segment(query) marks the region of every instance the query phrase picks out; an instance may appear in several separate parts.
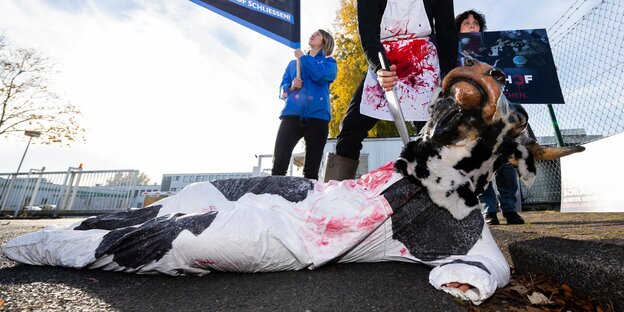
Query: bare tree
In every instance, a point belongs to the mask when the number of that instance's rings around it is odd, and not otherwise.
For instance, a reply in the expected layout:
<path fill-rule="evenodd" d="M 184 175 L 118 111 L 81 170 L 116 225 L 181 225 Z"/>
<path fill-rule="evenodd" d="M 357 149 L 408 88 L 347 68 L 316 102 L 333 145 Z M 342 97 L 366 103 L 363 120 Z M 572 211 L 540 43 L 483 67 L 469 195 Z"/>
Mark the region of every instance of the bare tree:
<path fill-rule="evenodd" d="M 41 131 L 40 143 L 47 144 L 69 144 L 75 141 L 84 141 L 84 129 L 79 126 L 77 119 L 80 114 L 79 110 L 72 104 L 62 100 L 52 89 L 48 79 L 54 72 L 53 62 L 34 49 L 15 48 L 10 45 L 5 36 L 0 34 L 0 136 L 5 138 L 26 131 Z"/>
<path fill-rule="evenodd" d="M 114 186 L 134 184 L 135 185 L 149 185 L 150 181 L 149 176 L 143 172 L 139 172 L 135 177 L 135 173 L 122 173 L 117 173 L 111 178 L 106 181 L 106 186 Z"/>

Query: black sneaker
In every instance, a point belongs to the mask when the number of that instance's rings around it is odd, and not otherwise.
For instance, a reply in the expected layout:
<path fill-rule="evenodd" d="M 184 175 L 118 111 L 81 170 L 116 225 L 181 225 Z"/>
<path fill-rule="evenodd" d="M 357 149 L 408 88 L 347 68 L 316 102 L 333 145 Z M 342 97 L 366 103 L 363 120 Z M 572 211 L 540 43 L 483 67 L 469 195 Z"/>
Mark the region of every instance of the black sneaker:
<path fill-rule="evenodd" d="M 497 217 L 497 214 L 495 213 L 486 213 L 485 216 L 485 220 L 488 225 L 499 225 L 500 223 Z"/>
<path fill-rule="evenodd" d="M 516 212 L 515 211 L 511 212 L 504 212 L 503 214 L 506 219 L 508 225 L 509 224 L 525 224 L 525 223 L 524 219 Z"/>

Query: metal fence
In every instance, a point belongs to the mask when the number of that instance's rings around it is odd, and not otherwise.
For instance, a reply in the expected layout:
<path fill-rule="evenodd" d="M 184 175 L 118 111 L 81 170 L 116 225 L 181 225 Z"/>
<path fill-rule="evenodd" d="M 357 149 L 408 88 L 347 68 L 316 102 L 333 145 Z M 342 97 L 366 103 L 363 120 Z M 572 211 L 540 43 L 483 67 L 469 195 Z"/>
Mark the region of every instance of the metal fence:
<path fill-rule="evenodd" d="M 124 211 L 131 207 L 133 192 L 139 174 L 139 170 L 116 170 L 86 171 L 79 168 L 70 167 L 67 171 L 47 172 L 43 169 L 39 170 L 32 169 L 27 173 L 0 173 L 0 214 L 17 216 L 24 213 L 31 215 L 80 215 Z"/>
<path fill-rule="evenodd" d="M 577 0 L 553 26 L 547 30 L 565 102 L 563 105 L 524 105 L 530 116 L 530 124 L 537 137 L 540 144 L 557 145 L 560 137 L 562 145 L 583 144 L 624 132 L 624 6 L 620 0 L 582 1 Z M 558 203 L 560 199 L 560 166 L 559 161 L 538 162 L 538 177 L 533 187 L 529 189 L 522 187 L 523 203 Z"/>

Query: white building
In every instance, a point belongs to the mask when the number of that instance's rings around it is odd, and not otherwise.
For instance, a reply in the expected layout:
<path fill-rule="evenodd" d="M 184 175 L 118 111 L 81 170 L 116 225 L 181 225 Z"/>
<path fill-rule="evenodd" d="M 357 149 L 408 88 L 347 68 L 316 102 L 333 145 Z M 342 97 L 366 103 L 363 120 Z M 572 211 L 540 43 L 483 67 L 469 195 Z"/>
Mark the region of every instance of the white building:
<path fill-rule="evenodd" d="M 163 174 L 160 191 L 167 192 L 177 192 L 187 185 L 192 183 L 199 182 L 216 180 L 236 178 L 248 178 L 253 176 L 252 172 L 230 172 L 228 173 L 189 173 L 167 174 Z"/>
<path fill-rule="evenodd" d="M 132 192 L 131 197 L 131 207 L 136 208 L 143 208 L 144 202 L 145 202 L 145 198 L 147 194 L 156 192 L 160 191 L 161 187 L 160 185 L 135 185 Z"/>

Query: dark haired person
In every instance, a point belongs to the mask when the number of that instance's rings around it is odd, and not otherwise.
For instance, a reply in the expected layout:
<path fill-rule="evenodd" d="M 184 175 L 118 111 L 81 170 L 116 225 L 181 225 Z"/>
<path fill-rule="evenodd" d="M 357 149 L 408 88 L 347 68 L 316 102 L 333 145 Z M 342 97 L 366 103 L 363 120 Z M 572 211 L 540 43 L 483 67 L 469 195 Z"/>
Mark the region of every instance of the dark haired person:
<path fill-rule="evenodd" d="M 500 223 L 497 217 L 497 202 L 500 203 L 500 207 L 508 224 L 525 224 L 524 220 L 516 211 L 516 207 L 517 199 L 516 194 L 519 188 L 516 169 L 511 164 L 504 164 L 497 170 L 495 179 L 496 183 L 496 191 L 493 182 L 490 183 L 483 193 L 479 196 L 479 200 L 485 207 L 485 218 L 487 223 L 491 225 L 499 225 Z M 479 32 L 484 31 L 486 27 L 486 21 L 484 15 L 474 10 L 468 10 L 458 15 L 455 20 L 457 28 L 460 33 Z"/>
<path fill-rule="evenodd" d="M 485 16 L 481 13 L 474 10 L 469 10 L 460 14 L 455 18 L 455 22 L 457 30 L 461 33 L 480 32 L 487 30 L 487 26 Z"/>

